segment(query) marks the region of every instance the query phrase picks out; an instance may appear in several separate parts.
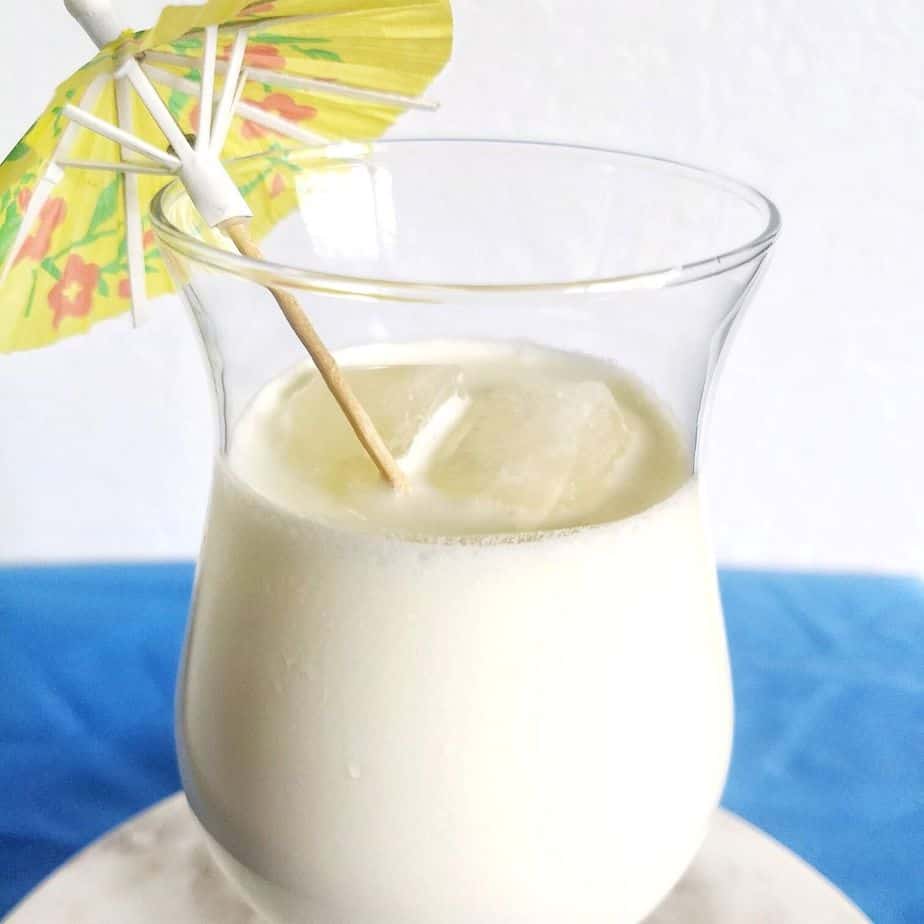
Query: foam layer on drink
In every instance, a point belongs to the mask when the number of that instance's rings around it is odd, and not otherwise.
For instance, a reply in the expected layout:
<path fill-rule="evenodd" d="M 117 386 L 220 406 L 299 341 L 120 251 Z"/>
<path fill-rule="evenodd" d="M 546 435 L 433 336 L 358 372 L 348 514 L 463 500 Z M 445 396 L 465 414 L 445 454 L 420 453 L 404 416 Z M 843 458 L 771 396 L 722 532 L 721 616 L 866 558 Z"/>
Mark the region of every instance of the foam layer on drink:
<path fill-rule="evenodd" d="M 307 364 L 269 384 L 258 396 L 235 430 L 230 459 L 232 470 L 260 493 L 287 510 L 333 522 L 350 521 L 368 526 L 431 535 L 499 534 L 565 528 L 618 519 L 635 514 L 670 495 L 689 477 L 689 453 L 667 415 L 637 381 L 611 364 L 583 356 L 522 344 L 455 341 L 375 345 L 344 351 L 339 357 L 347 379 L 411 482 L 411 491 L 398 496 L 384 483 L 313 367 Z"/>

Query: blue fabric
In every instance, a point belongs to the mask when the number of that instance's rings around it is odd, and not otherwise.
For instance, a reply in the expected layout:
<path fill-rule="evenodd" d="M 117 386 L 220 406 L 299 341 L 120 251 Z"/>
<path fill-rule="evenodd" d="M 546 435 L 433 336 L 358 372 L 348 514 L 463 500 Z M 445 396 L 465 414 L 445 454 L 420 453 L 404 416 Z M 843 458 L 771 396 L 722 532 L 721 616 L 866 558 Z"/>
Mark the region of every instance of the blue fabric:
<path fill-rule="evenodd" d="M 736 687 L 737 719 L 735 752 L 725 803 L 794 849 L 835 882 L 879 924 L 924 922 L 924 588 L 915 581 L 890 578 L 726 571 L 722 583 Z M 140 809 L 178 789 L 179 783 L 173 754 L 172 703 L 175 674 L 192 577 L 191 565 L 0 569 L 0 914 L 80 847 Z"/>

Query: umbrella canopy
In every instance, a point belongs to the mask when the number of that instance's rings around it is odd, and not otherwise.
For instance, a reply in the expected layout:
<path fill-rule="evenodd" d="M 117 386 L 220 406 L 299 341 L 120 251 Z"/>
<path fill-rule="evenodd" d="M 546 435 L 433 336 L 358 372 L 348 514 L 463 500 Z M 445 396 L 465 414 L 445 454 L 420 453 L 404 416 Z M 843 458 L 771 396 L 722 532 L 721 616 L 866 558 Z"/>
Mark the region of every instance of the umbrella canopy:
<path fill-rule="evenodd" d="M 60 85 L 50 105 L 0 166 L 0 352 L 40 347 L 131 309 L 140 312 L 147 300 L 172 288 L 149 225 L 148 204 L 167 177 L 178 172 L 190 188 L 206 191 L 197 203 L 210 224 L 254 214 L 250 231 L 258 238 L 296 204 L 286 181 L 287 153 L 296 147 L 337 139 L 366 140 L 378 137 L 405 108 L 428 105 L 417 98 L 449 58 L 452 30 L 448 0 L 210 0 L 201 6 L 167 8 L 149 32 L 117 34 L 111 41 L 98 20 L 91 24 L 107 43 L 95 58 Z M 268 151 L 267 168 L 239 194 L 225 185 L 219 160 Z"/>

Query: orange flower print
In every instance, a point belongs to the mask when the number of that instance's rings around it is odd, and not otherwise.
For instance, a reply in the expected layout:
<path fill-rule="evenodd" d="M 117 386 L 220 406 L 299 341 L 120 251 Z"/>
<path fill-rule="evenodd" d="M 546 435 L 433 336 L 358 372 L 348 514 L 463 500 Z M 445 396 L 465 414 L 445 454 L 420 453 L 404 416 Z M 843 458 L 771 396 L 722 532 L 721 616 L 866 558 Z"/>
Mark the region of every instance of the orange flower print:
<path fill-rule="evenodd" d="M 54 232 L 62 223 L 66 217 L 67 207 L 65 200 L 61 198 L 51 198 L 43 205 L 39 213 L 39 221 L 35 231 L 26 238 L 16 258 L 16 262 L 29 258 L 39 262 L 47 256 Z"/>
<path fill-rule="evenodd" d="M 269 188 L 269 195 L 272 200 L 277 197 L 284 191 L 286 186 L 284 178 L 281 174 L 276 173 L 271 177 Z"/>
<path fill-rule="evenodd" d="M 300 105 L 294 102 L 291 97 L 281 93 L 271 93 L 263 101 L 247 100 L 250 104 L 258 107 L 266 111 L 275 113 L 290 121 L 298 122 L 314 118 L 318 111 L 310 105 Z M 272 131 L 245 119 L 241 129 L 242 136 L 246 139 L 254 139 L 263 137 Z"/>
<path fill-rule="evenodd" d="M 119 297 L 125 299 L 130 299 L 132 296 L 131 285 L 128 277 L 124 277 L 119 280 L 117 289 Z"/>
<path fill-rule="evenodd" d="M 253 44 L 246 47 L 244 58 L 245 65 L 249 67 L 276 70 L 285 69 L 285 59 L 276 46 L 271 44 Z M 219 52 L 218 59 L 227 60 L 230 56 L 231 45 L 229 45 Z"/>
<path fill-rule="evenodd" d="M 29 188 L 22 188 L 17 195 L 17 202 L 20 212 L 25 213 L 31 200 L 32 192 Z"/>
<path fill-rule="evenodd" d="M 285 59 L 281 54 L 277 46 L 270 44 L 255 44 L 247 47 L 244 58 L 246 66 L 251 67 L 277 70 L 285 68 Z"/>
<path fill-rule="evenodd" d="M 243 12 L 248 15 L 274 12 L 275 2 L 257 2 L 252 5 L 247 7 Z"/>
<path fill-rule="evenodd" d="M 155 234 L 152 229 L 148 229 L 143 236 L 143 249 L 146 251 L 150 249 L 155 243 Z"/>
<path fill-rule="evenodd" d="M 72 253 L 68 258 L 63 274 L 49 292 L 48 303 L 54 315 L 53 326 L 57 328 L 65 316 L 79 317 L 86 316 L 91 309 L 93 293 L 99 281 L 100 271 L 98 265 L 86 263 L 78 254 Z"/>

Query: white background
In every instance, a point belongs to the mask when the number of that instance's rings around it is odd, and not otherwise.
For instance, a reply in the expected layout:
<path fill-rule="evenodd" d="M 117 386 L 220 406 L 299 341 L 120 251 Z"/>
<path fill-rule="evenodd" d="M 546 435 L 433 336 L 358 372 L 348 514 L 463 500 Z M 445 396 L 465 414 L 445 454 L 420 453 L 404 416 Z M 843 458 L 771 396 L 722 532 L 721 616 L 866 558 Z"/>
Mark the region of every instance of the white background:
<path fill-rule="evenodd" d="M 456 42 L 453 62 L 433 90 L 444 106 L 437 115 L 413 114 L 400 124 L 397 134 L 525 137 L 575 141 L 658 153 L 735 173 L 775 198 L 784 215 L 784 236 L 729 362 L 712 434 L 710 503 L 720 559 L 732 563 L 921 572 L 924 566 L 924 297 L 919 279 L 924 211 L 924 4 L 915 0 L 455 0 Z M 166 301 L 158 319 L 135 333 L 111 326 L 43 352 L 0 358 L 0 560 L 189 557 L 196 549 L 207 488 L 210 443 L 206 393 L 186 320 L 177 305 Z M 54 86 L 92 51 L 57 0 L 3 1 L 0 16 L 0 148 L 8 149 L 45 104 Z M 119 0 L 135 27 L 150 24 L 159 7 L 154 0 Z"/>

